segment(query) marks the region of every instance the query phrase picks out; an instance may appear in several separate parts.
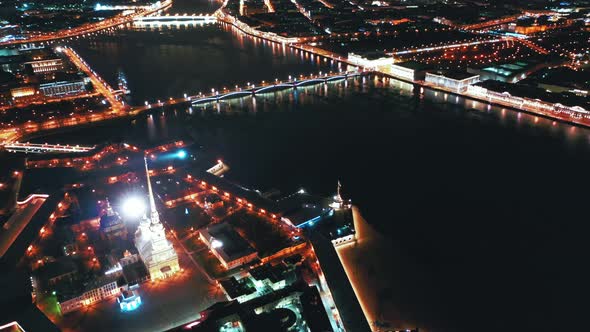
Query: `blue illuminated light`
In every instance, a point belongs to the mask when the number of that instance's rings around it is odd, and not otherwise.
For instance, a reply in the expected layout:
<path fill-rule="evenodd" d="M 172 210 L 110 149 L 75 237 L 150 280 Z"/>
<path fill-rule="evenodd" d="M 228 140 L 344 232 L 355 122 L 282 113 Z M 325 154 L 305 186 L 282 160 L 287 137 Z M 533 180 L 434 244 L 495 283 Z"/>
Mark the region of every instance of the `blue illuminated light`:
<path fill-rule="evenodd" d="M 177 157 L 181 159 L 183 159 L 187 157 L 187 155 L 186 151 L 182 150 L 179 150 L 176 154 Z"/>
<path fill-rule="evenodd" d="M 137 309 L 140 305 L 142 303 L 140 297 L 136 295 L 132 300 L 123 300 L 123 301 L 119 303 L 121 311 L 126 312 L 133 311 Z"/>
<path fill-rule="evenodd" d="M 298 228 L 301 228 L 307 226 L 314 226 L 316 222 L 322 219 L 322 215 L 319 215 L 299 225 Z"/>

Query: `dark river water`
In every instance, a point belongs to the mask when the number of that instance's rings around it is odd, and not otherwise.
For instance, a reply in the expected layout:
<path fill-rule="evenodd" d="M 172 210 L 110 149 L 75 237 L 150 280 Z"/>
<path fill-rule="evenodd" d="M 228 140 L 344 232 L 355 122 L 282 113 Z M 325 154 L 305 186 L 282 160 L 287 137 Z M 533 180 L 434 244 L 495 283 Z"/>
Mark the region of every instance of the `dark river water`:
<path fill-rule="evenodd" d="M 391 281 L 393 294 L 384 294 L 397 304 L 396 317 L 401 317 L 400 324 L 409 322 L 432 331 L 566 331 L 588 315 L 585 311 L 588 255 L 588 171 L 590 164 L 589 130 L 428 90 L 421 94 L 403 82 L 367 77 L 223 102 L 142 115 L 135 122 L 123 121 L 43 138 L 48 141 L 79 144 L 109 141 L 154 142 L 189 136 L 232 166 L 228 179 L 263 190 L 277 188 L 286 194 L 302 187 L 317 194 L 333 195 L 338 179 L 370 224 L 384 234 L 399 259 L 384 260 L 395 276 Z M 325 70 L 337 70 L 337 65 L 248 37 L 220 24 L 185 28 L 127 29 L 82 40 L 72 45 L 105 79 L 115 84 L 118 69 L 127 74 L 133 103 L 198 91 Z M 381 252 L 374 254 L 389 257 L 391 253 Z"/>

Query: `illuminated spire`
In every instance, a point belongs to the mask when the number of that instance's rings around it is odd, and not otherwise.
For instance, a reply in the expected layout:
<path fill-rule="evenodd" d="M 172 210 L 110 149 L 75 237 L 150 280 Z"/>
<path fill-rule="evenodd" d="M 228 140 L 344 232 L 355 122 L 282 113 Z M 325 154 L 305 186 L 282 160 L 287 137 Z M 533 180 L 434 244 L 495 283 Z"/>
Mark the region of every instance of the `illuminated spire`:
<path fill-rule="evenodd" d="M 337 202 L 342 203 L 343 201 L 341 194 L 341 184 L 339 179 L 338 181 L 337 190 L 337 194 L 336 198 Z"/>
<path fill-rule="evenodd" d="M 156 209 L 156 206 L 154 197 L 152 189 L 148 166 L 147 163 L 147 159 L 145 156 L 144 159 L 146 174 L 148 190 L 149 199 L 150 207 L 150 219 L 153 225 L 154 224 L 159 224 L 160 222 L 159 215 Z"/>
<path fill-rule="evenodd" d="M 107 208 L 106 209 L 106 213 L 108 216 L 112 216 L 116 214 L 115 213 L 110 204 L 110 202 L 107 196 L 106 201 Z"/>

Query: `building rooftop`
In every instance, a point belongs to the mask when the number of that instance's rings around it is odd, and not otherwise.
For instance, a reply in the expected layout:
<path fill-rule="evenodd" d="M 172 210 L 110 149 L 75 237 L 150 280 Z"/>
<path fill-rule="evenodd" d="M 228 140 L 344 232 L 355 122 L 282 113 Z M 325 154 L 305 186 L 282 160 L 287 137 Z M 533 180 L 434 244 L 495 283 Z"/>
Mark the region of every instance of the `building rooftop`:
<path fill-rule="evenodd" d="M 402 67 L 416 71 L 421 71 L 430 68 L 428 65 L 420 62 L 411 60 L 412 61 L 406 61 L 394 63 L 394 65 Z"/>
<path fill-rule="evenodd" d="M 302 206 L 298 209 L 290 213 L 285 214 L 284 217 L 290 220 L 292 224 L 298 227 L 302 227 L 320 220 L 325 216 L 329 214 L 331 210 L 330 208 L 323 207 L 316 205 L 307 204 Z"/>
<path fill-rule="evenodd" d="M 351 53 L 369 60 L 377 60 L 383 58 L 389 58 L 390 56 L 385 53 L 386 52 L 380 51 L 367 51 L 359 52 L 361 51 L 357 51 L 353 53 Z"/>
<path fill-rule="evenodd" d="M 122 224 L 122 221 L 118 214 L 114 214 L 112 215 L 106 214 L 100 217 L 100 228 L 103 230 L 109 227 L 116 226 L 114 225 Z"/>
<path fill-rule="evenodd" d="M 465 71 L 455 70 L 436 70 L 434 71 L 429 71 L 428 73 L 430 74 L 443 76 L 451 79 L 458 80 L 463 80 L 474 77 L 475 76 L 479 76 L 476 74 L 472 74 Z"/>
<path fill-rule="evenodd" d="M 499 64 L 492 66 L 485 67 L 480 70 L 500 75 L 505 77 L 509 77 L 520 73 L 526 70 L 531 67 L 531 64 L 522 61 L 518 61 L 510 63 Z"/>
<path fill-rule="evenodd" d="M 105 275 L 107 276 L 95 277 L 89 277 L 89 279 L 72 279 L 74 280 L 65 279 L 61 281 L 55 286 L 57 297 L 59 302 L 63 302 L 79 296 L 83 294 L 88 291 L 101 287 L 117 280 L 119 276 L 113 275 Z"/>
<path fill-rule="evenodd" d="M 243 303 L 236 301 L 218 302 L 201 312 L 198 320 L 174 328 L 168 331 L 220 331 L 222 326 L 227 322 L 240 322 L 246 331 L 286 331 L 289 327 L 293 327 L 296 321 L 305 322 L 311 332 L 333 332 L 332 328 L 318 291 L 316 287 L 298 283 L 277 291 L 264 295 Z M 297 308 L 293 308 L 289 305 L 279 307 L 278 304 L 284 303 L 280 300 L 294 296 L 299 299 L 300 305 L 293 303 Z M 263 312 L 257 314 L 255 310 L 266 306 Z M 274 303 L 276 307 L 266 307 Z M 300 314 L 300 321 L 295 319 Z"/>
<path fill-rule="evenodd" d="M 250 275 L 255 279 L 261 281 L 267 279 L 274 283 L 278 282 L 285 279 L 285 275 L 288 270 L 287 266 L 281 263 L 275 265 L 267 264 L 259 266 L 249 271 Z"/>
<path fill-rule="evenodd" d="M 135 284 L 140 282 L 148 277 L 149 273 L 143 262 L 138 260 L 138 261 L 126 265 L 122 267 L 123 275 L 128 284 Z"/>
<path fill-rule="evenodd" d="M 312 231 L 307 232 L 307 233 L 317 256 L 322 270 L 324 272 L 327 283 L 343 323 L 345 330 L 349 332 L 363 332 L 371 330 L 369 324 L 357 298 L 347 275 L 341 263 L 335 248 L 330 240 L 318 232 Z"/>
<path fill-rule="evenodd" d="M 526 80 L 535 83 L 549 85 L 556 85 L 566 87 L 573 89 L 590 90 L 590 76 L 588 71 L 578 71 L 565 67 L 557 67 L 559 68 L 544 69 L 532 75 Z"/>
<path fill-rule="evenodd" d="M 52 262 L 49 262 L 39 269 L 39 274 L 42 279 L 48 280 L 64 275 L 77 272 L 78 269 L 73 259 L 68 256 L 63 256 Z"/>
<path fill-rule="evenodd" d="M 256 288 L 243 281 L 238 281 L 235 277 L 231 277 L 220 281 L 221 285 L 229 296 L 233 299 L 244 295 L 248 295 L 256 292 Z"/>
<path fill-rule="evenodd" d="M 215 249 L 223 258 L 227 262 L 229 262 L 256 252 L 254 248 L 232 227 L 227 222 L 217 223 L 206 228 L 206 230 L 201 231 L 206 238 L 212 237 L 221 242 L 222 246 Z"/>

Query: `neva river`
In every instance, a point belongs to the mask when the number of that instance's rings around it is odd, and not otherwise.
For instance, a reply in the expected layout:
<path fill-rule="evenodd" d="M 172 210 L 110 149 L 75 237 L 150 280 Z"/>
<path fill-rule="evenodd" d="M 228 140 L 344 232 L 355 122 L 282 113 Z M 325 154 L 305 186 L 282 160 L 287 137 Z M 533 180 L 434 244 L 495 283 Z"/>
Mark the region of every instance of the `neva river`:
<path fill-rule="evenodd" d="M 368 77 L 198 106 L 143 115 L 133 122 L 117 121 L 102 126 L 41 138 L 52 143 L 88 144 L 109 141 L 148 143 L 190 137 L 233 167 L 227 178 L 262 191 L 276 187 L 285 194 L 304 188 L 317 194 L 333 195 L 338 179 L 366 219 L 386 238 L 386 249 L 373 255 L 382 257 L 380 275 L 387 279 L 380 291 L 383 303 L 383 320 L 392 320 L 396 326 L 418 326 L 428 331 L 562 330 L 585 312 L 574 305 L 579 290 L 587 281 L 581 277 L 588 254 L 586 205 L 590 159 L 590 130 L 428 90 L 422 94 L 403 82 Z M 337 70 L 337 64 L 238 34 L 232 27 L 217 24 L 187 28 L 125 29 L 81 40 L 71 46 L 108 81 L 116 86 L 117 70 L 122 70 L 128 78 L 132 104 L 202 91 L 320 71 Z M 191 12 L 191 1 L 184 1 L 174 10 Z M 216 3 L 206 3 L 197 12 L 216 7 Z"/>

